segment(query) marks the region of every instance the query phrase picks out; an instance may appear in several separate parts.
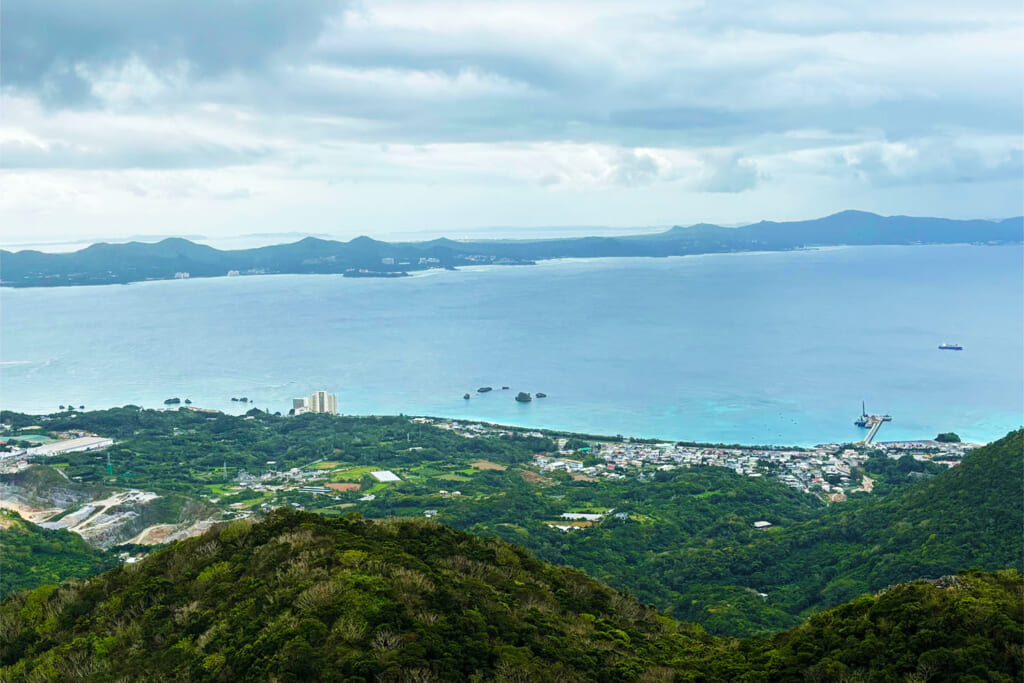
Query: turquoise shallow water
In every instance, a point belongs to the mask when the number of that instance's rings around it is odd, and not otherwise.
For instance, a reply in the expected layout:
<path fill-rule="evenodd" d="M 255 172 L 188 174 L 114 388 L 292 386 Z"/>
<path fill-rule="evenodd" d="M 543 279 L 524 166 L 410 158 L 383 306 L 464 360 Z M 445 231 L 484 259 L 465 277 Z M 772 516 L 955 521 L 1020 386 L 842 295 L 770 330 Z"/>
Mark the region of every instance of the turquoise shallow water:
<path fill-rule="evenodd" d="M 399 280 L 349 279 L 332 276 L 269 276 L 142 283 L 124 286 L 13 290 L 0 291 L 0 404 L 7 409 L 48 412 L 65 402 L 92 408 L 131 403 L 159 408 L 168 396 L 190 397 L 195 405 L 237 412 L 245 408 L 229 398 L 245 395 L 262 408 L 286 411 L 292 398 L 322 387 L 337 393 L 343 413 L 429 414 L 602 433 L 745 443 L 809 444 L 859 438 L 864 433 L 852 425 L 864 399 L 870 412 L 890 412 L 895 420 L 883 427 L 878 439 L 927 438 L 951 429 L 974 441 L 994 439 L 1024 422 L 1024 289 L 1021 247 L 922 246 L 855 248 L 656 259 L 607 259 L 433 273 Z M 546 392 L 550 397 L 521 405 L 512 399 L 516 391 Z M 963 352 L 938 351 L 943 341 L 962 343 Z M 497 388 L 484 396 L 474 392 L 482 384 Z"/>

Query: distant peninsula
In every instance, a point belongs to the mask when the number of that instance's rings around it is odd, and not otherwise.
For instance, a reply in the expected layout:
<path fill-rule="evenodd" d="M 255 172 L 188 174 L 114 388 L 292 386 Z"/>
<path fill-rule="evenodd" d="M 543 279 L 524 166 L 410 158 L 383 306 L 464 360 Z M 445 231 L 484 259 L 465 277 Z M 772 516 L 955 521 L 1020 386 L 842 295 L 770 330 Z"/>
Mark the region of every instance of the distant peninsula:
<path fill-rule="evenodd" d="M 705 224 L 672 228 L 662 233 L 614 237 L 589 237 L 531 240 L 493 240 L 457 241 L 444 238 L 421 242 L 386 243 L 363 236 L 344 242 L 308 237 L 294 243 L 239 250 L 220 250 L 177 237 L 153 243 L 99 243 L 72 253 L 47 253 L 31 250 L 13 252 L 0 250 L 0 287 L 37 287 L 116 284 L 153 280 L 262 274 L 339 274 L 351 277 L 401 277 L 415 271 L 473 265 L 531 265 L 540 260 L 563 258 L 654 257 L 757 251 L 784 251 L 804 248 L 851 245 L 982 244 L 1017 244 L 1024 241 L 1024 216 L 997 221 L 885 216 L 859 211 L 844 211 L 824 218 L 792 222 L 763 222 L 734 228 Z"/>

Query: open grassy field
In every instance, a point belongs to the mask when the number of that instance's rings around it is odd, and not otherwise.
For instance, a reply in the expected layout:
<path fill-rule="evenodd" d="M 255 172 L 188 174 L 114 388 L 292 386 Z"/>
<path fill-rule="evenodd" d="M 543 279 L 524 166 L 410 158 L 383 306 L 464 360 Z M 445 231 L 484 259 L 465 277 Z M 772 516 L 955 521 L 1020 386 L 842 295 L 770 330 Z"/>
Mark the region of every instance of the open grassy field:
<path fill-rule="evenodd" d="M 369 475 L 372 471 L 377 471 L 384 468 L 377 466 L 348 466 L 338 465 L 340 466 L 332 470 L 329 477 L 331 481 L 341 482 L 350 481 L 360 481 L 363 477 Z"/>

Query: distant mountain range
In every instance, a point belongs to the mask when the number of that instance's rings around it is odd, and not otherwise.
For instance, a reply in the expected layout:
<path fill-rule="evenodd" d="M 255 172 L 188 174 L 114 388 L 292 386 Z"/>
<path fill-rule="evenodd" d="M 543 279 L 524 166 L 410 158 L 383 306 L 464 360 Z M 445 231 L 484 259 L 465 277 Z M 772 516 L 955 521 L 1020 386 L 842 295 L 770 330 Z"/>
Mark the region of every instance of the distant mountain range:
<path fill-rule="evenodd" d="M 96 244 L 76 252 L 55 254 L 29 250 L 14 252 L 0 250 L 0 285 L 16 287 L 114 284 L 146 280 L 255 274 L 341 274 L 353 277 L 396 277 L 420 270 L 478 264 L 529 265 L 539 260 L 559 258 L 654 257 L 750 251 L 779 251 L 813 247 L 849 245 L 895 245 L 964 243 L 1003 244 L 1024 242 L 1024 216 L 997 221 L 884 216 L 858 211 L 845 211 L 824 218 L 792 222 L 763 222 L 736 228 L 699 224 L 646 235 L 525 240 L 492 240 L 456 241 L 444 238 L 422 242 L 387 243 L 364 236 L 345 242 L 308 237 L 294 243 L 239 250 L 220 250 L 175 237 L 155 243 Z"/>

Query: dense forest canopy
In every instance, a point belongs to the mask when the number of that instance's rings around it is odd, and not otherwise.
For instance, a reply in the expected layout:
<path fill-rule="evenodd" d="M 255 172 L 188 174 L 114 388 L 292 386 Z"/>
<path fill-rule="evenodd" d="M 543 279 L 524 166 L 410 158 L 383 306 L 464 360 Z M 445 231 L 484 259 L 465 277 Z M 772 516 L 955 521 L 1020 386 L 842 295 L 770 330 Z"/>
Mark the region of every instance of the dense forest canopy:
<path fill-rule="evenodd" d="M 0 597 L 24 588 L 33 588 L 43 585 L 58 583 L 68 578 L 85 578 L 111 568 L 118 563 L 112 555 L 90 547 L 79 535 L 65 530 L 50 530 L 25 521 L 15 512 L 0 508 Z"/>
<path fill-rule="evenodd" d="M 280 510 L 263 523 L 234 522 L 92 579 L 18 593 L 0 604 L 0 670 L 5 680 L 379 680 L 609 681 L 728 680 L 927 680 L 905 677 L 941 674 L 942 680 L 1014 680 L 1021 674 L 1022 579 L 1014 570 L 993 574 L 968 573 L 934 582 L 903 585 L 819 616 L 802 626 L 768 640 L 739 641 L 708 636 L 701 628 L 679 623 L 571 569 L 554 567 L 511 545 L 459 532 L 428 520 L 365 520 L 355 516 L 338 519 Z"/>

